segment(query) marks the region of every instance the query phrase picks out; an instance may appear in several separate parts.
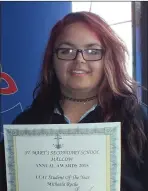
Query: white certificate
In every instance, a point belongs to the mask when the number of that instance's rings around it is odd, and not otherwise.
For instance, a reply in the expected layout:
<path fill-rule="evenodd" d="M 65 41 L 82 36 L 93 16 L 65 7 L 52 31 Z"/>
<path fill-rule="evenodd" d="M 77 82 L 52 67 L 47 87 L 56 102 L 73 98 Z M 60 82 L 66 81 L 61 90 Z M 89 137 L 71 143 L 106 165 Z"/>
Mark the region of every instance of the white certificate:
<path fill-rule="evenodd" d="M 58 124 L 54 125 L 50 124 L 44 125 L 4 125 L 5 152 L 6 158 L 7 186 L 9 191 L 84 191 L 120 191 L 121 156 L 121 138 L 120 136 L 121 132 L 120 123 L 116 122 L 114 123 L 100 123 L 78 124 Z"/>

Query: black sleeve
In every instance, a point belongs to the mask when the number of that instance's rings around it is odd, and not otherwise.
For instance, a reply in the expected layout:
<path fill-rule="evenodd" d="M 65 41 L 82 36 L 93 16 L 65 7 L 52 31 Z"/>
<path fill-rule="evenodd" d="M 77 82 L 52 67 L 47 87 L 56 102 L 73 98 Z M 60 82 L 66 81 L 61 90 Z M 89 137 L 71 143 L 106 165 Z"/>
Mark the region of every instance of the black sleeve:
<path fill-rule="evenodd" d="M 145 191 L 148 191 L 148 108 L 144 106 L 144 107 L 141 108 L 141 116 L 143 120 L 144 129 L 147 141 L 146 139 L 146 141 L 143 154 L 143 163 L 141 167 L 141 174 L 140 172 L 141 176 L 141 182 L 142 182 L 145 189 Z"/>
<path fill-rule="evenodd" d="M 7 191 L 6 177 L 6 173 L 5 160 L 4 144 L 4 141 L 0 142 L 0 190 L 3 191 Z"/>
<path fill-rule="evenodd" d="M 12 124 L 34 124 L 37 119 L 37 115 L 36 117 L 35 114 L 31 108 L 30 108 L 28 109 L 27 109 L 18 115 L 12 122 Z"/>

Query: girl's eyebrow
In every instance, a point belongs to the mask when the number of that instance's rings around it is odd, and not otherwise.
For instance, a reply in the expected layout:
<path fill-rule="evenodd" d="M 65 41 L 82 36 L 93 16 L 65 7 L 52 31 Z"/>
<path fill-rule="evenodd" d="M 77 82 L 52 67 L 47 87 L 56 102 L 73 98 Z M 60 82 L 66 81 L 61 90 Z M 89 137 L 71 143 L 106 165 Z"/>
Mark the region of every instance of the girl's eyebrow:
<path fill-rule="evenodd" d="M 98 43 L 91 43 L 84 45 L 84 48 L 90 48 L 94 46 L 96 46 L 100 48 L 101 48 L 101 45 Z M 76 48 L 76 45 L 72 44 L 74 43 L 63 41 L 65 42 L 60 42 L 62 43 L 58 44 L 58 48 L 59 47 L 63 45 L 66 45 Z"/>
<path fill-rule="evenodd" d="M 68 42 L 64 41 L 66 42 L 60 42 L 62 43 L 58 44 L 58 47 L 63 46 L 61 45 L 66 45 L 74 47 L 76 46 L 72 43 Z"/>
<path fill-rule="evenodd" d="M 88 48 L 95 46 L 97 46 L 101 48 L 101 45 L 97 43 L 91 43 L 84 46 Z"/>

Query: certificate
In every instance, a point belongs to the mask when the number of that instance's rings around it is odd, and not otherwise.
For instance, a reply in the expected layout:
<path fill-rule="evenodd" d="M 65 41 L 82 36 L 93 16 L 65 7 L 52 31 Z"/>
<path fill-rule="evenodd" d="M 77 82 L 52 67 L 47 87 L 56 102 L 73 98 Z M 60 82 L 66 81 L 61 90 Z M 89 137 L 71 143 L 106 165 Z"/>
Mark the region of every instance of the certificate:
<path fill-rule="evenodd" d="M 4 133 L 5 147 L 6 163 L 7 183 L 8 191 L 83 191 L 120 191 L 121 156 L 121 138 L 120 136 L 121 132 L 120 123 L 117 122 L 113 123 L 100 123 L 78 124 L 57 124 L 35 125 L 4 125 Z"/>

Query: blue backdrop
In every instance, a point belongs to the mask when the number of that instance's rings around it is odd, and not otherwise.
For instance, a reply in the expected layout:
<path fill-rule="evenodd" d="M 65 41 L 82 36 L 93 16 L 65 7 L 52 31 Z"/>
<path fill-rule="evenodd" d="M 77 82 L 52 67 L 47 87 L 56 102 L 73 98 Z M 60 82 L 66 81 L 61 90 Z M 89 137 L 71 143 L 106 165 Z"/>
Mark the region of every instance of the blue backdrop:
<path fill-rule="evenodd" d="M 61 18 L 68 13 L 72 11 L 72 6 L 71 2 L 3 2 L 1 7 L 2 15 L 1 19 L 2 23 L 1 30 L 2 51 L 1 60 L 1 75 L 2 79 L 0 89 L 1 99 L 1 113 L 2 119 L 0 129 L 2 133 L 2 124 L 10 124 L 15 117 L 29 105 L 31 104 L 32 100 L 32 93 L 37 81 L 41 64 L 42 63 L 44 51 L 50 31 L 53 25 Z"/>

